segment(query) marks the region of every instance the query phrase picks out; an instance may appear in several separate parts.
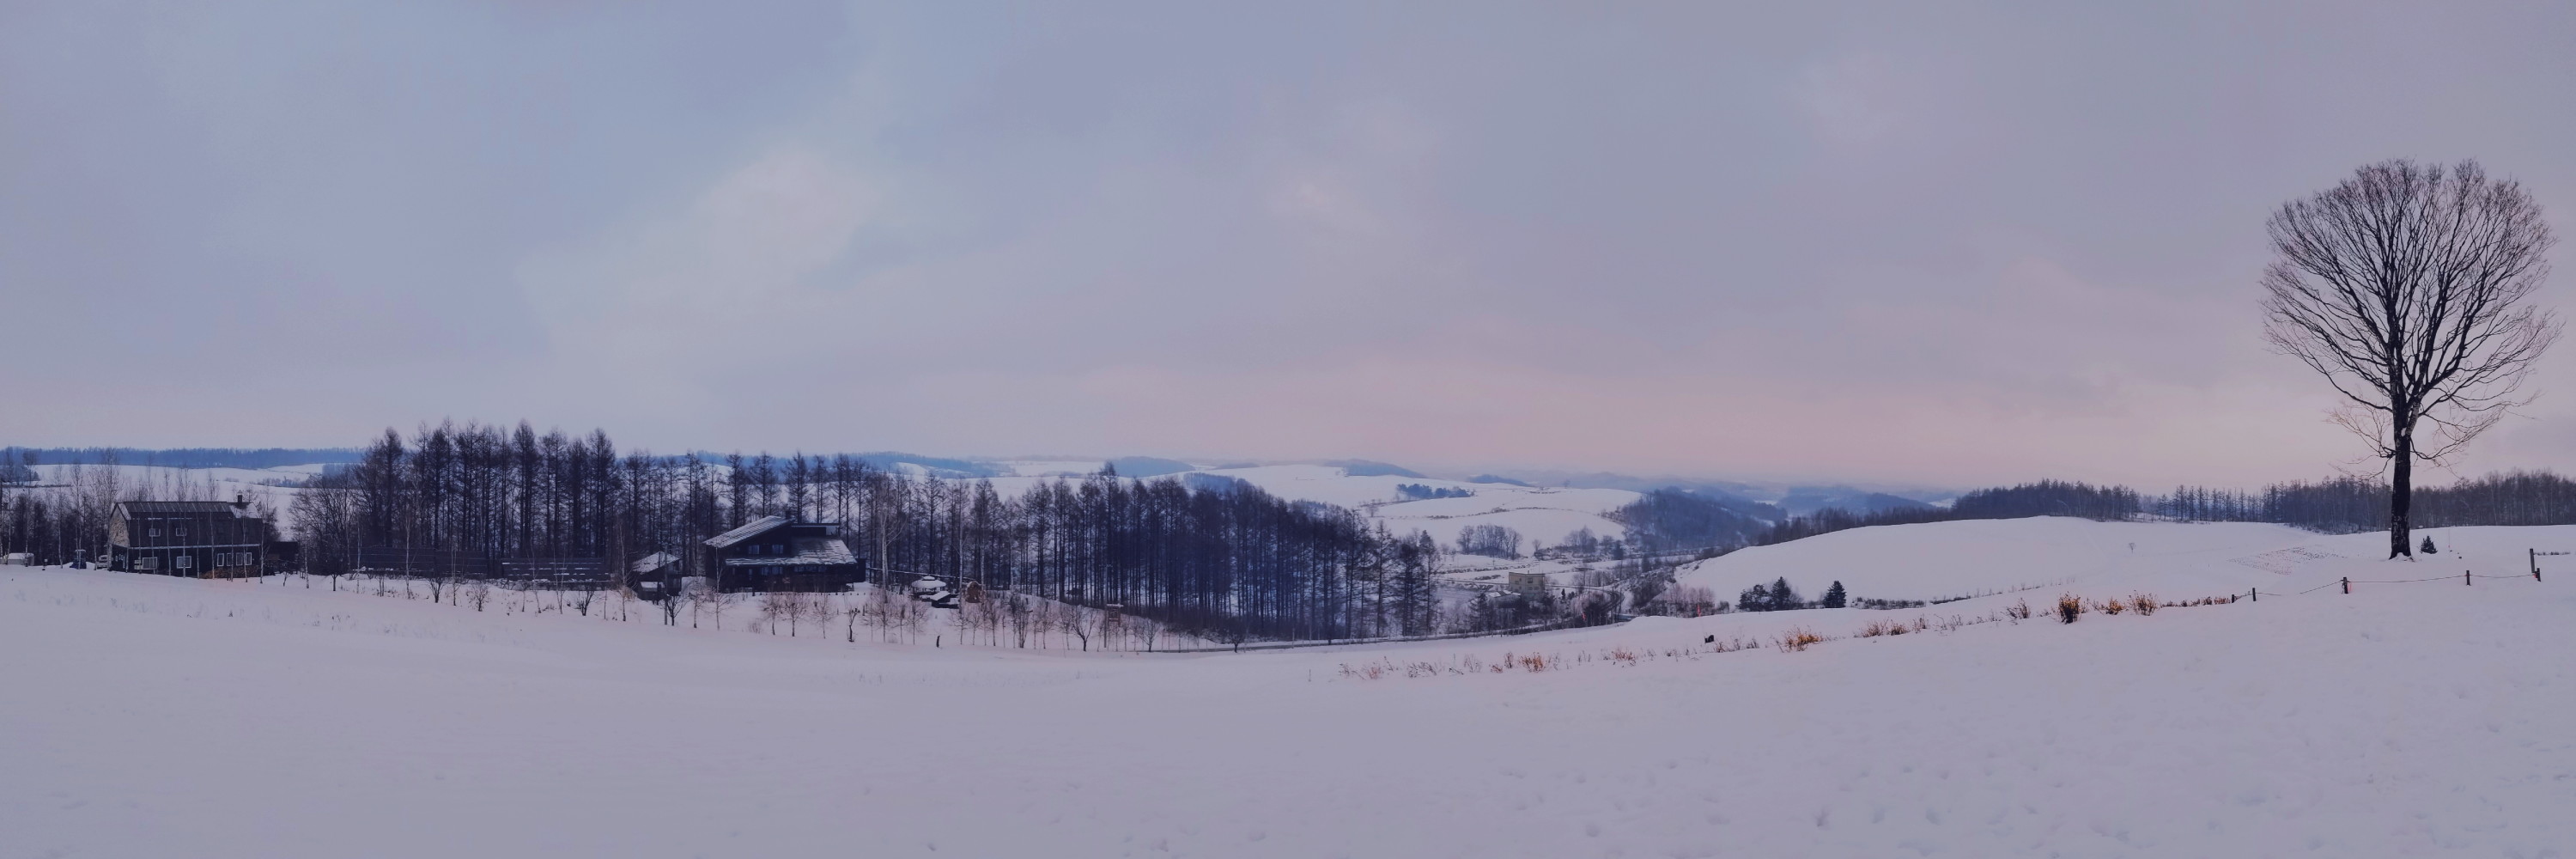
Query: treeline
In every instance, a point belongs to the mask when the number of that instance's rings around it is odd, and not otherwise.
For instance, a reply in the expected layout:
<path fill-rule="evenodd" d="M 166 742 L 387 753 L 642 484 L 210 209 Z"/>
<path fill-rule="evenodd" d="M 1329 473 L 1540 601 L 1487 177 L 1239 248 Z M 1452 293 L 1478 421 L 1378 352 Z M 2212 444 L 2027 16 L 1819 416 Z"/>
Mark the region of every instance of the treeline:
<path fill-rule="evenodd" d="M 2251 492 L 2184 486 L 2149 505 L 2151 513 L 2179 520 L 2267 522 L 2340 533 L 2378 530 L 2387 527 L 2391 487 L 2384 482 L 2367 478 L 2347 477 L 2323 481 L 2275 484 Z M 2515 526 L 2576 524 L 2576 482 L 2547 471 L 2511 471 L 2465 479 L 2445 487 L 2416 487 L 2410 512 L 2416 528 L 2472 526 Z"/>
<path fill-rule="evenodd" d="M 1740 546 L 1764 529 L 1764 521 L 1728 501 L 1677 488 L 1648 490 L 1641 498 L 1610 513 L 1606 517 L 1627 527 L 1629 542 L 1641 551 L 1654 552 Z M 1761 512 L 1776 512 L 1767 508 Z"/>
<path fill-rule="evenodd" d="M 12 460 L 27 464 L 108 464 L 147 465 L 183 468 L 227 468 L 262 469 L 293 465 L 354 462 L 359 454 L 358 450 L 345 448 L 302 449 L 288 448 L 191 448 L 157 449 L 95 447 L 91 448 L 13 448 L 0 452 L 0 460 Z"/>
<path fill-rule="evenodd" d="M 64 564 L 84 557 L 94 560 L 105 556 L 109 521 L 115 502 L 138 500 L 200 501 L 235 500 L 230 494 L 220 494 L 211 479 L 192 479 L 187 472 L 169 471 L 136 479 L 119 469 L 117 453 L 109 449 L 98 463 L 65 463 L 47 482 L 0 481 L 0 554 L 30 552 L 40 564 Z M 248 499 L 253 510 L 264 517 L 275 513 L 265 492 L 253 492 Z M 40 463 L 33 451 L 14 449 L 22 469 Z"/>
<path fill-rule="evenodd" d="M 32 466 L 38 462 L 38 455 L 36 451 L 13 448 L 0 448 L 0 485 L 37 482 L 39 476 Z"/>
<path fill-rule="evenodd" d="M 1979 519 L 2001 519 L 2040 516 L 2066 516 L 2105 520 L 2123 520 L 2138 516 L 2143 506 L 2140 494 L 2128 488 L 2051 480 L 2009 487 L 1983 489 L 1960 496 L 1949 508 L 1901 508 L 1860 515 L 1830 507 L 1811 515 L 1784 519 L 1763 530 L 1754 540 L 1754 545 L 1771 545 L 1857 527 Z"/>
<path fill-rule="evenodd" d="M 1768 545 L 1856 527 L 1974 519 L 1996 519 L 2051 515 L 2118 521 L 2146 516 L 2183 521 L 2269 522 L 2331 533 L 2372 531 L 2387 528 L 2391 486 L 2370 478 L 2344 477 L 2315 482 L 2286 482 L 2248 491 L 2182 485 L 2162 497 L 2148 497 L 2123 487 L 2052 481 L 1968 493 L 1947 509 L 1909 509 L 1862 515 L 1831 509 L 1774 523 L 1753 542 Z M 2414 488 L 2411 515 L 2417 528 L 2576 524 L 2576 481 L 2545 471 L 2512 471 L 2465 479 L 2448 486 Z"/>
<path fill-rule="evenodd" d="M 1456 541 L 1459 553 L 1485 556 L 1504 559 L 1517 559 L 1521 557 L 1520 547 L 1524 540 L 1523 535 L 1515 529 L 1499 525 L 1479 524 L 1464 527 Z"/>
<path fill-rule="evenodd" d="M 1136 481 L 1105 475 L 1040 483 L 1014 499 L 1001 496 L 989 482 L 914 477 L 873 467 L 861 457 L 655 455 L 618 451 L 603 431 L 580 436 L 469 423 L 428 426 L 408 439 L 388 430 L 349 471 L 322 479 L 297 495 L 293 517 L 314 572 L 345 571 L 367 546 L 470 558 L 603 558 L 613 572 L 652 552 L 667 551 L 697 564 L 703 539 L 764 515 L 843 522 L 843 537 L 881 585 L 929 574 L 1078 604 L 1109 605 L 1209 638 L 1323 638 L 1430 633 L 1440 624 L 1433 576 L 1441 562 L 1441 548 L 1425 533 L 1394 537 L 1342 507 L 1284 501 L 1238 481 L 1193 486 L 1175 479 Z"/>

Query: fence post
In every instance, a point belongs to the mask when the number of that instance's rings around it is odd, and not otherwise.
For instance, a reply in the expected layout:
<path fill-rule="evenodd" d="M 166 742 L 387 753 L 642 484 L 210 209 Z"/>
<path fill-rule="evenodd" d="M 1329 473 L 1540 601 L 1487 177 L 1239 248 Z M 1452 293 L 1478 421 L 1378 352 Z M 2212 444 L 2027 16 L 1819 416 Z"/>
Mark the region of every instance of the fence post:
<path fill-rule="evenodd" d="M 2249 601 L 2259 602 L 2259 588 L 2249 588 Z"/>
<path fill-rule="evenodd" d="M 2473 585 L 2473 580 L 2469 571 L 2464 570 L 2463 577 L 2464 586 Z"/>
<path fill-rule="evenodd" d="M 2342 577 L 2342 592 L 2347 595 L 2350 594 L 2350 581 L 2348 577 Z"/>

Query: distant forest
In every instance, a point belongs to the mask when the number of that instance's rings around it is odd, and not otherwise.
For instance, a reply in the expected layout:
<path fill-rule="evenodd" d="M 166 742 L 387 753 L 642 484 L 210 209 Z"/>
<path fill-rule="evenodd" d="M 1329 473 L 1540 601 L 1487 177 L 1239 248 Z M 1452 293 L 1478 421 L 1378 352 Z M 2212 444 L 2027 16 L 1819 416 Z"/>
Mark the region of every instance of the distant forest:
<path fill-rule="evenodd" d="M 258 449 L 206 448 L 154 449 L 100 447 L 96 448 L 9 448 L 0 452 L 10 462 L 25 464 L 107 464 L 148 465 L 189 468 L 226 468 L 262 469 L 293 465 L 357 462 L 361 454 L 358 448 L 262 448 Z"/>
<path fill-rule="evenodd" d="M 2389 514 L 2390 486 L 2376 479 L 2346 477 L 2317 482 L 2284 482 L 2249 492 L 2183 485 L 2162 497 L 2146 496 L 2125 487 L 2051 481 L 1968 493 L 1948 508 L 1900 509 L 1862 516 L 1834 508 L 1781 521 L 1764 530 L 1753 542 L 1768 545 L 1861 526 L 2054 515 L 2118 521 L 2146 517 L 2178 521 L 2225 521 L 2274 523 L 2327 533 L 2352 533 L 2385 529 Z M 2576 482 L 2547 471 L 2515 471 L 2462 480 L 2447 487 L 2417 487 L 2412 491 L 2416 528 L 2492 525 L 2576 525 Z"/>
<path fill-rule="evenodd" d="M 1627 527 L 1631 545 L 1624 548 L 1651 553 L 1709 549 L 1725 550 L 1741 546 L 1761 534 L 1771 520 L 1779 518 L 1779 510 L 1773 506 L 1679 488 L 1663 488 L 1646 491 L 1641 498 L 1608 514 L 1608 518 Z"/>
<path fill-rule="evenodd" d="M 702 540 L 767 514 L 844 523 L 844 538 L 881 584 L 933 574 L 1083 605 L 1109 605 L 1210 639 L 1328 638 L 1439 632 L 1433 576 L 1441 549 L 1426 534 L 1391 535 L 1345 508 L 1279 499 L 1239 481 L 1125 480 L 1108 475 L 1041 482 L 1019 497 L 1004 497 L 984 480 L 917 478 L 878 467 L 862 456 L 664 455 L 618 450 L 603 431 L 583 436 L 468 423 L 433 426 L 407 438 L 388 430 L 348 471 L 316 480 L 294 498 L 294 511 L 308 566 L 316 573 L 342 572 L 361 547 L 398 547 L 470 558 L 604 557 L 613 571 L 658 550 L 696 562 Z"/>
<path fill-rule="evenodd" d="M 1828 508 L 1809 515 L 1783 519 L 1762 530 L 1752 541 L 1754 545 L 1771 545 L 1857 527 L 1962 520 L 2020 518 L 2038 516 L 2064 516 L 2106 520 L 2122 520 L 2136 517 L 2141 509 L 2141 496 L 2133 490 L 2116 486 L 2098 487 L 2079 482 L 2044 481 L 2016 486 L 1982 489 L 1962 495 L 1948 508 L 1919 507 L 1894 509 L 1859 515 L 1839 508 Z"/>

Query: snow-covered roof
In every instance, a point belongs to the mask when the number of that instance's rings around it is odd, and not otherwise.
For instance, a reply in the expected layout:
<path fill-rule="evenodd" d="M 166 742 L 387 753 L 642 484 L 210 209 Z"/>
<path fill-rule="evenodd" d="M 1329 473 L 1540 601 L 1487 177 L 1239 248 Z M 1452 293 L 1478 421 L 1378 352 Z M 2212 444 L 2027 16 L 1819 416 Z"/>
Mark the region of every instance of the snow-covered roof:
<path fill-rule="evenodd" d="M 706 540 L 704 545 L 714 548 L 726 548 L 777 527 L 787 524 L 788 520 L 784 517 L 773 515 L 761 517 L 729 531 Z"/>
<path fill-rule="evenodd" d="M 858 563 L 855 556 L 841 540 L 828 538 L 797 538 L 791 541 L 793 554 L 727 558 L 724 563 L 730 567 L 824 565 L 845 565 Z"/>
<path fill-rule="evenodd" d="M 646 573 L 655 571 L 680 560 L 677 556 L 667 552 L 656 552 L 635 562 L 630 569 L 635 573 Z"/>

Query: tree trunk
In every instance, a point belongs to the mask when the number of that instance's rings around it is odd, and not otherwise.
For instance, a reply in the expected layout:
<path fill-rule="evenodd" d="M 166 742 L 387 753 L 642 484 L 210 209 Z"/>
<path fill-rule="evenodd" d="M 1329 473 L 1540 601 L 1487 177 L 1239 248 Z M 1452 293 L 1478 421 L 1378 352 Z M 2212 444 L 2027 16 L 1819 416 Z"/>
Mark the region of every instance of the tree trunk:
<path fill-rule="evenodd" d="M 2411 428 L 2400 426 L 2393 434 L 2392 477 L 2390 507 L 2391 559 L 2402 556 L 2413 557 L 2410 544 L 2411 472 L 2414 455 Z"/>

